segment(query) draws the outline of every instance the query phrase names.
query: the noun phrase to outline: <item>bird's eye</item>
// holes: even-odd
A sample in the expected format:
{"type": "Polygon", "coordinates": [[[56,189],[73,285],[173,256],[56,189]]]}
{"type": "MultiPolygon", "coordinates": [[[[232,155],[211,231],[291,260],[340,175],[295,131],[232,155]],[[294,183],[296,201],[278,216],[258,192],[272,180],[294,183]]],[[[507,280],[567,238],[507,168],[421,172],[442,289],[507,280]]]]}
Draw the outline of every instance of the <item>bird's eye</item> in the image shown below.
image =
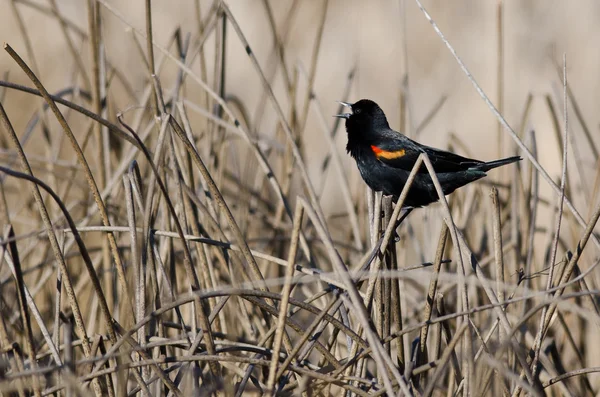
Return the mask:
{"type": "Polygon", "coordinates": [[[358,108],[354,110],[354,113],[357,114],[361,113],[361,109],[359,108],[358,108]]]}

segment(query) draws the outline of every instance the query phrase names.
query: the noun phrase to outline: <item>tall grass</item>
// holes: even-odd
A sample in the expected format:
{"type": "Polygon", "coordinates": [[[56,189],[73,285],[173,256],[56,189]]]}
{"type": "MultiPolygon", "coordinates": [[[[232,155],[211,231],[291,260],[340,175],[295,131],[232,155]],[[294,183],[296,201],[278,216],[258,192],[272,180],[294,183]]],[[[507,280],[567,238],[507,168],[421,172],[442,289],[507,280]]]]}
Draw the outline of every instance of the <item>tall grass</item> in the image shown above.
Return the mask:
{"type": "MultiPolygon", "coordinates": [[[[555,93],[510,99],[511,78],[507,74],[507,18],[502,0],[495,5],[495,71],[496,93],[488,95],[440,27],[419,1],[388,5],[403,25],[399,50],[404,58],[396,100],[400,128],[418,139],[443,119],[452,96],[436,92],[421,120],[416,117],[407,28],[409,10],[426,22],[461,71],[461,85],[473,84],[486,113],[494,117],[499,130],[486,132],[492,148],[473,148],[459,133],[447,135],[450,149],[475,157],[521,155],[525,161],[500,170],[428,208],[415,210],[395,233],[402,206],[367,190],[343,150],[345,135],[335,114],[337,105],[321,98],[336,79],[336,99],[352,101],[374,71],[361,65],[373,63],[361,57],[361,21],[355,27],[355,64],[342,63],[326,82],[319,73],[323,63],[352,58],[333,52],[325,40],[334,27],[328,21],[345,16],[337,1],[240,3],[194,1],[168,7],[186,7],[182,23],[165,24],[165,3],[146,1],[131,14],[131,4],[93,0],[69,8],[55,1],[6,0],[13,13],[0,17],[12,25],[18,41],[5,43],[2,61],[10,71],[0,80],[0,313],[0,394],[5,395],[361,395],[597,395],[600,389],[596,342],[600,324],[597,274],[599,240],[594,231],[600,214],[597,139],[568,80],[567,56],[556,57],[556,75],[548,84],[555,93]],[[38,62],[40,40],[65,55],[54,63],[38,62]],[[533,131],[533,112],[542,108],[551,132],[533,131]],[[297,55],[290,36],[299,25],[307,55],[297,55]],[[55,23],[55,34],[44,36],[28,18],[55,23]],[[550,149],[561,172],[558,178],[544,167],[550,149]],[[258,15],[271,33],[257,38],[252,26],[258,15]],[[516,125],[504,115],[516,103],[523,103],[516,125]],[[72,14],[87,16],[87,24],[72,18],[72,14]]],[[[430,159],[422,155],[412,173],[422,164],[437,182],[430,159]]],[[[349,4],[348,23],[362,18],[355,4],[349,4]]],[[[410,177],[399,204],[410,187],[410,177]]]]}

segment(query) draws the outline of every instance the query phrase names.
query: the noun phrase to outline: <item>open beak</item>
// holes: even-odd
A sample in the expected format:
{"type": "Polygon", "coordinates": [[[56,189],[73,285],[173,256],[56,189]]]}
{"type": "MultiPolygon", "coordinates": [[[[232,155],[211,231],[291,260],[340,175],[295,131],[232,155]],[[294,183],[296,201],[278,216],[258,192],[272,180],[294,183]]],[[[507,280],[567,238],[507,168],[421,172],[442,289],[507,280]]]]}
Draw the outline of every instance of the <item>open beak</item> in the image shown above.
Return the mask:
{"type": "MultiPolygon", "coordinates": [[[[342,113],[344,114],[340,114],[334,115],[334,117],[348,119],[351,115],[351,113],[342,113]]],[[[340,104],[345,107],[352,108],[352,104],[346,102],[338,101],[336,101],[340,104]]]]}

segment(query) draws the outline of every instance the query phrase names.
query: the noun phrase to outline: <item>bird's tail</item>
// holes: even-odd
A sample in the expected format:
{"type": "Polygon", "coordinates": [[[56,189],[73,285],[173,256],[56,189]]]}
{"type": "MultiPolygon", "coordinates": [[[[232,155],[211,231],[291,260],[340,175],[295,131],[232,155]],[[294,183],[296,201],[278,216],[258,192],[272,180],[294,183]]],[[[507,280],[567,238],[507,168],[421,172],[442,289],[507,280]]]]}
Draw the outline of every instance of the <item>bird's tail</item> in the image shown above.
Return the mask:
{"type": "Polygon", "coordinates": [[[479,170],[486,172],[492,169],[515,162],[522,160],[523,159],[519,156],[512,156],[514,157],[510,157],[484,163],[476,167],[479,170]]]}

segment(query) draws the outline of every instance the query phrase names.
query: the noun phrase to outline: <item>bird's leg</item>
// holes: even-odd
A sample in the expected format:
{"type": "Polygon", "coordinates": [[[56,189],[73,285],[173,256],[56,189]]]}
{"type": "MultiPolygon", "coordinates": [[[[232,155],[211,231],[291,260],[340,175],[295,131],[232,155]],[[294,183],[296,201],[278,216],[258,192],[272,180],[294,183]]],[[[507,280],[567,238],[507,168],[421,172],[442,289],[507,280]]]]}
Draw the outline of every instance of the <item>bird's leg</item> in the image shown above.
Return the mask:
{"type": "Polygon", "coordinates": [[[399,235],[397,231],[401,224],[405,219],[412,211],[415,208],[409,207],[405,209],[404,212],[397,221],[395,227],[395,229],[394,234],[395,232],[394,238],[397,243],[400,239],[399,235]]]}
{"type": "Polygon", "coordinates": [[[404,211],[404,212],[400,217],[396,224],[396,228],[398,228],[408,215],[412,212],[414,208],[410,207],[407,207],[404,211]]]}

